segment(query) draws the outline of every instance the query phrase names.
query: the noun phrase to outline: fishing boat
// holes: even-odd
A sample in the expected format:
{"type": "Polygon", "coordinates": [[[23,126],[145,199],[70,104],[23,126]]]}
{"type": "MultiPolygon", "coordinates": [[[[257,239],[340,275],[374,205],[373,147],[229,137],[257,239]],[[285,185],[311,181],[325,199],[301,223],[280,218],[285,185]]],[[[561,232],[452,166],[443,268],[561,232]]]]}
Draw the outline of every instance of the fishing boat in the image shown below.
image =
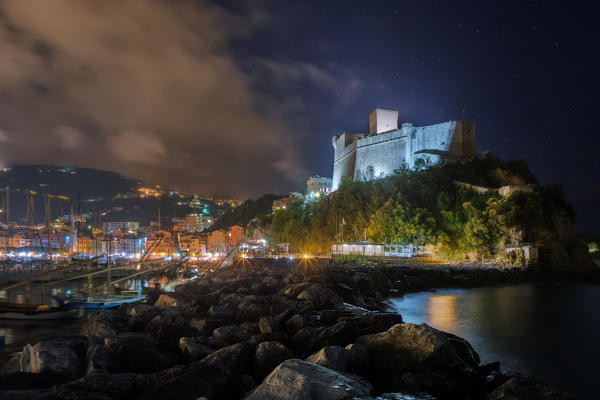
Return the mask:
{"type": "Polygon", "coordinates": [[[84,309],[93,310],[109,309],[116,308],[125,303],[133,303],[138,302],[141,300],[140,296],[130,297],[132,296],[122,296],[114,295],[112,296],[78,296],[66,298],[63,302],[64,305],[68,307],[80,307],[84,309]]]}
{"type": "Polygon", "coordinates": [[[21,304],[4,302],[0,302],[0,319],[11,320],[49,320],[72,319],[77,319],[83,317],[84,311],[82,307],[64,306],[58,306],[34,304],[21,304]]]}

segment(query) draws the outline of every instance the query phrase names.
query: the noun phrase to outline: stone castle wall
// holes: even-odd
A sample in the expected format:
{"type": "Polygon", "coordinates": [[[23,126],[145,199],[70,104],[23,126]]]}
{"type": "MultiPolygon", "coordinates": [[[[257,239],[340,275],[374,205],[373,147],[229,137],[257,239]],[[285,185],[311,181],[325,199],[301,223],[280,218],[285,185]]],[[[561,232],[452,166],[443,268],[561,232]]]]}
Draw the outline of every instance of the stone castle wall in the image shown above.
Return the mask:
{"type": "Polygon", "coordinates": [[[419,159],[424,159],[433,164],[444,160],[455,161],[476,155],[475,136],[475,124],[470,121],[451,121],[424,127],[415,127],[410,124],[403,124],[401,128],[392,131],[371,135],[342,134],[334,137],[332,141],[335,151],[332,191],[338,188],[345,177],[350,177],[354,179],[378,179],[392,174],[404,166],[414,170],[415,162],[419,159]]]}

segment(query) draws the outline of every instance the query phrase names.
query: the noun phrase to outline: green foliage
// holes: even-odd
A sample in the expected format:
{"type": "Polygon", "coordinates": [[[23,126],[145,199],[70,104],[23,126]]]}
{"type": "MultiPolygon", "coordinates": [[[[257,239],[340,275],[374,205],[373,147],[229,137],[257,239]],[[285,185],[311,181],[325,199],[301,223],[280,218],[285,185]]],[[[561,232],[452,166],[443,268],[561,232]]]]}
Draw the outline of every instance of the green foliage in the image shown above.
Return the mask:
{"type": "Polygon", "coordinates": [[[234,209],[227,211],[222,217],[217,220],[210,230],[227,229],[234,225],[246,226],[253,218],[262,215],[266,215],[271,213],[273,201],[282,197],[271,194],[267,194],[256,200],[249,199],[245,201],[239,206],[234,209]]]}
{"type": "Polygon", "coordinates": [[[421,169],[411,171],[403,167],[392,176],[377,180],[361,181],[345,180],[336,192],[306,207],[300,201],[274,214],[270,229],[274,242],[289,242],[295,251],[318,253],[329,252],[333,242],[358,241],[366,239],[370,241],[391,244],[434,245],[439,253],[449,257],[463,258],[466,253],[487,256],[499,252],[507,245],[525,241],[560,240],[552,232],[559,231],[560,225],[575,218],[559,187],[540,187],[524,162],[511,160],[506,162],[491,156],[461,164],[444,164],[430,165],[424,161],[421,169]],[[507,197],[501,197],[495,189],[480,193],[456,185],[455,181],[495,188],[506,184],[523,183],[532,184],[531,192],[517,192],[507,197]]]}

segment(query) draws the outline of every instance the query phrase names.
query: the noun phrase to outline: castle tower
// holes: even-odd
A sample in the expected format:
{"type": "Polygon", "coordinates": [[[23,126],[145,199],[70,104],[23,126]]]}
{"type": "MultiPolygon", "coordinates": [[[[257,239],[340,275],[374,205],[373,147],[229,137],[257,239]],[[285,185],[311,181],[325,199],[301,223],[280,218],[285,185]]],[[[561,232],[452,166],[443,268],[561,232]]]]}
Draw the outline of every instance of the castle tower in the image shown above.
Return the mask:
{"type": "Polygon", "coordinates": [[[372,135],[390,131],[398,129],[398,111],[388,110],[376,108],[369,116],[370,128],[370,134],[372,135]]]}

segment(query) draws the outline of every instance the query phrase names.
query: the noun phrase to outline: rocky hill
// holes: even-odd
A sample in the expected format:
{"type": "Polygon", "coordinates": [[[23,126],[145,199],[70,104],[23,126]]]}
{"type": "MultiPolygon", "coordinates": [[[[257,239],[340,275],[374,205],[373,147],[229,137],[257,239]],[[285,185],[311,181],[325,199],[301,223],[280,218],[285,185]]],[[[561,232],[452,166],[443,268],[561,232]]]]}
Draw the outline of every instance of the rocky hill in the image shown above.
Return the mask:
{"type": "MultiPolygon", "coordinates": [[[[42,221],[44,217],[44,193],[52,195],[51,201],[52,219],[70,213],[71,207],[76,211],[80,208],[84,214],[94,212],[105,221],[139,221],[143,224],[147,224],[151,221],[156,221],[159,207],[165,224],[173,217],[181,217],[194,212],[219,216],[231,208],[227,205],[218,205],[212,200],[197,198],[190,194],[180,193],[169,188],[160,188],[161,195],[152,195],[141,197],[138,189],[144,187],[155,189],[151,184],[113,172],[95,169],[40,165],[18,165],[0,171],[0,188],[10,187],[11,222],[25,222],[27,214],[27,190],[36,192],[34,199],[35,221],[42,221]]],[[[0,200],[1,208],[4,208],[5,196],[1,192],[0,200]]]]}

